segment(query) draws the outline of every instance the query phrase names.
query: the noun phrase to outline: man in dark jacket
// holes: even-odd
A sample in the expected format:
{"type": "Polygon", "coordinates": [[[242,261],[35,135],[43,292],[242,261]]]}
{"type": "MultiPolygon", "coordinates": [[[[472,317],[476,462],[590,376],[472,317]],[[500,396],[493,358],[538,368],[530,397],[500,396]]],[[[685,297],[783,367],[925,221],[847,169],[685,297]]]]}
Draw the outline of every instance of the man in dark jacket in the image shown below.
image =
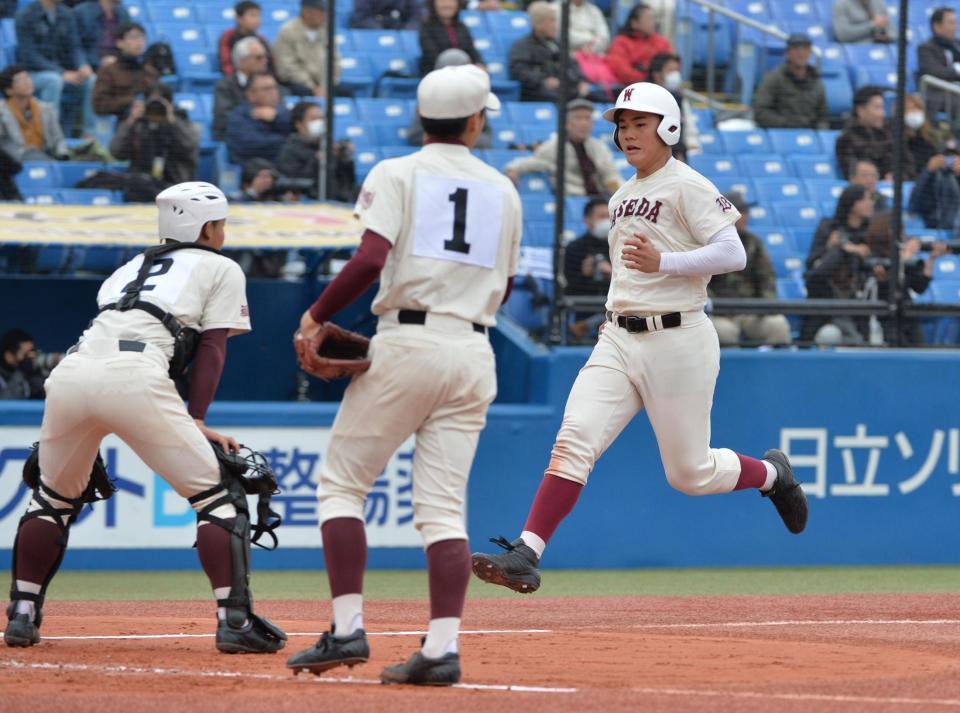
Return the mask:
{"type": "Polygon", "coordinates": [[[804,128],[809,129],[828,128],[828,114],[825,87],[817,69],[809,64],[811,53],[811,41],[805,34],[795,33],[788,38],[784,64],[767,73],[756,91],[753,102],[754,115],[757,125],[766,128],[804,128]]]}
{"type": "MultiPolygon", "coordinates": [[[[604,298],[609,290],[612,272],[608,239],[611,223],[607,200],[600,198],[591,198],[584,207],[583,218],[587,230],[564,248],[564,276],[566,281],[565,294],[569,296],[592,297],[604,298]]],[[[576,321],[570,325],[570,333],[579,340],[596,336],[597,330],[605,318],[605,311],[594,311],[576,312],[576,321]]]]}
{"type": "Polygon", "coordinates": [[[263,158],[275,163],[292,127],[290,113],[282,106],[277,81],[272,75],[264,72],[252,74],[245,89],[245,103],[233,109],[227,119],[226,140],[229,159],[232,163],[243,164],[251,158],[263,158]]]}
{"type": "MultiPolygon", "coordinates": [[[[937,9],[930,15],[931,38],[918,46],[918,77],[930,75],[949,82],[960,82],[960,44],[955,37],[957,29],[957,19],[955,11],[949,8],[943,7],[937,9]]],[[[956,97],[948,97],[946,91],[930,88],[928,92],[926,110],[932,116],[939,112],[944,111],[949,107],[951,118],[955,119],[960,117],[960,100],[956,97]]]]}
{"type": "MultiPolygon", "coordinates": [[[[837,164],[844,178],[849,179],[856,160],[863,159],[871,161],[876,167],[883,180],[890,181],[893,165],[893,139],[892,132],[887,122],[882,88],[874,86],[864,86],[855,93],[853,102],[854,114],[851,121],[838,138],[835,145],[837,164]]],[[[914,173],[912,158],[908,152],[904,152],[903,169],[906,177],[912,177],[914,173]]]]}
{"type": "MultiPolygon", "coordinates": [[[[521,83],[521,100],[554,102],[559,99],[561,63],[559,46],[556,41],[558,24],[556,9],[544,0],[535,0],[528,8],[532,32],[514,43],[509,52],[509,70],[511,78],[521,83]]],[[[571,60],[568,65],[571,98],[588,95],[591,86],[585,81],[577,63],[571,60]]]]}
{"type": "Polygon", "coordinates": [[[159,75],[152,66],[144,64],[143,59],[146,41],[144,28],[139,23],[125,22],[118,26],[115,33],[115,42],[118,53],[116,61],[103,65],[97,75],[93,93],[93,101],[94,111],[99,115],[112,115],[123,117],[129,109],[135,98],[140,95],[158,79],[159,75]]]}
{"type": "Polygon", "coordinates": [[[15,28],[18,41],[16,51],[18,64],[24,65],[30,73],[35,85],[37,98],[59,109],[61,123],[67,135],[71,135],[78,112],[82,107],[84,115],[83,128],[92,132],[94,121],[91,98],[95,75],[83,52],[73,11],[54,0],[38,0],[21,8],[16,15],[15,28]],[[67,94],[62,107],[60,101],[67,94]]]}
{"type": "Polygon", "coordinates": [[[78,5],[73,9],[86,62],[97,71],[101,65],[106,65],[113,61],[116,51],[115,43],[116,31],[121,24],[130,22],[131,18],[126,8],[122,6],[120,0],[89,0],[78,5]]]}
{"type": "MultiPolygon", "coordinates": [[[[236,71],[231,75],[222,77],[216,84],[214,95],[212,133],[214,140],[223,141],[226,135],[227,118],[234,108],[242,104],[245,100],[244,92],[250,78],[254,73],[269,72],[269,52],[259,39],[251,36],[239,40],[234,46],[232,54],[236,71]]],[[[287,95],[282,85],[279,89],[281,98],[287,95]]]]}

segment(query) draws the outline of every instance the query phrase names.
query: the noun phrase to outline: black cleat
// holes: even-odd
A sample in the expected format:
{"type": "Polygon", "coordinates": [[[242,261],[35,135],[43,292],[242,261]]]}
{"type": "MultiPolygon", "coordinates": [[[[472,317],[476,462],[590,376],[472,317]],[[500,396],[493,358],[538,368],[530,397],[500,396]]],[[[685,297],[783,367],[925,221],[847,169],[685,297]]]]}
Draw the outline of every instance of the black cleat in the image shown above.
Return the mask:
{"type": "Polygon", "coordinates": [[[770,449],[764,453],[763,459],[773,464],[777,472],[777,476],[773,488],[766,492],[761,492],[762,497],[769,497],[773,503],[787,528],[791,533],[798,534],[805,529],[808,516],[808,509],[806,496],[801,486],[796,480],[787,456],[780,449],[770,449]]]}
{"type": "Polygon", "coordinates": [[[334,637],[334,626],[330,632],[325,632],[313,647],[289,657],[286,665],[293,670],[294,676],[304,671],[317,675],[341,665],[352,667],[358,664],[367,662],[370,654],[368,642],[364,630],[359,629],[349,636],[344,638],[334,637]]]}
{"type": "Polygon", "coordinates": [[[489,539],[507,551],[500,554],[473,553],[472,558],[472,568],[475,575],[483,581],[507,587],[519,593],[533,593],[540,587],[541,578],[538,568],[539,558],[534,551],[519,538],[510,543],[504,537],[489,539]]]}
{"type": "Polygon", "coordinates": [[[419,651],[411,656],[406,662],[384,668],[379,678],[383,684],[403,684],[433,686],[450,686],[459,682],[461,677],[460,658],[457,653],[449,653],[437,659],[427,658],[419,651]]]}
{"type": "Polygon", "coordinates": [[[223,653],[232,654],[255,653],[274,653],[284,648],[287,638],[286,634],[264,617],[260,617],[250,612],[242,626],[231,626],[227,619],[218,621],[215,643],[218,650],[223,653]]]}
{"type": "Polygon", "coordinates": [[[4,634],[4,640],[7,646],[12,647],[30,647],[40,642],[39,628],[31,619],[29,614],[13,614],[9,619],[4,634]]]}

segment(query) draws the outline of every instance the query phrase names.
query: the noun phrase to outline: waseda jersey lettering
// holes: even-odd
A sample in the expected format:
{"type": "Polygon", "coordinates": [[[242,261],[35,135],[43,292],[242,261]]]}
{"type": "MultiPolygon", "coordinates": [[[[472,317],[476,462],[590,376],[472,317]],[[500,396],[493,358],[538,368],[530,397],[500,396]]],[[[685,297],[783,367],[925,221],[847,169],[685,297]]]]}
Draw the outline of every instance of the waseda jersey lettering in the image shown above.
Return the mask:
{"type": "Polygon", "coordinates": [[[622,201],[615,211],[611,211],[611,215],[612,223],[616,223],[617,219],[624,217],[634,217],[642,218],[652,223],[657,223],[663,204],[662,200],[656,200],[652,202],[645,197],[640,199],[632,198],[622,201]]]}

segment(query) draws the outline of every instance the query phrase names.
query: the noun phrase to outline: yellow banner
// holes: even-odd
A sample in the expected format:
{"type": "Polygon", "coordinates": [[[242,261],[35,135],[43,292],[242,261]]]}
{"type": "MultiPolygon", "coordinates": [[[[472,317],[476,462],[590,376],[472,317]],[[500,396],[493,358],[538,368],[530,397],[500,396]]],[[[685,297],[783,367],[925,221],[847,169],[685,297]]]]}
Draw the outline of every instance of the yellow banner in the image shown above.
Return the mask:
{"type": "MultiPolygon", "coordinates": [[[[70,205],[40,206],[4,203],[0,205],[0,244],[51,244],[97,246],[144,246],[158,243],[157,210],[153,205],[88,206],[70,205]]],[[[352,214],[352,208],[329,204],[304,204],[275,203],[263,204],[230,205],[226,229],[226,249],[257,248],[334,248],[358,245],[362,227],[352,214]]]]}

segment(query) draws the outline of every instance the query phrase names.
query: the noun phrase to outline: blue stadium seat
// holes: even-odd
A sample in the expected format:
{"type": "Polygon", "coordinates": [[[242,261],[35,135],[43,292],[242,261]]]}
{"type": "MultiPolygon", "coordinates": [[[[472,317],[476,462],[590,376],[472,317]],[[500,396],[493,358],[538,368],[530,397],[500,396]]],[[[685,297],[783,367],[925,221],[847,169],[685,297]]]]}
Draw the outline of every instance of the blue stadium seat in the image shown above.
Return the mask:
{"type": "Polygon", "coordinates": [[[525,145],[530,146],[544,142],[550,138],[555,134],[555,127],[551,127],[551,125],[546,123],[535,123],[537,124],[522,125],[520,129],[520,134],[525,145]]]}
{"type": "Polygon", "coordinates": [[[771,210],[777,217],[780,224],[785,227],[796,228],[801,227],[813,230],[819,223],[822,216],[820,210],[808,201],[786,200],[788,201],[776,201],[771,204],[771,210]]]}
{"type": "Polygon", "coordinates": [[[790,235],[793,243],[797,249],[798,253],[806,257],[809,253],[815,233],[816,227],[803,226],[799,227],[785,228],[784,231],[790,235]]]}
{"type": "Polygon", "coordinates": [[[548,174],[544,172],[535,172],[521,176],[518,188],[521,195],[550,195],[551,191],[551,186],[548,174]]]}
{"type": "Polygon", "coordinates": [[[848,70],[848,65],[842,44],[826,44],[821,47],[820,66],[822,74],[826,76],[835,76],[842,72],[846,74],[848,70]]]}
{"type": "Polygon", "coordinates": [[[523,215],[525,220],[533,222],[552,222],[554,218],[555,208],[555,204],[552,197],[546,198],[539,196],[522,196],[523,215]]]}
{"type": "Polygon", "coordinates": [[[80,181],[96,173],[97,171],[105,169],[105,165],[98,162],[76,162],[70,161],[59,164],[59,186],[65,188],[72,188],[80,181]]]}
{"type": "Polygon", "coordinates": [[[352,89],[355,95],[359,97],[368,97],[372,94],[374,78],[368,56],[358,53],[341,53],[341,74],[340,85],[352,89]]]}
{"type": "MultiPolygon", "coordinates": [[[[197,5],[196,10],[199,23],[209,28],[211,26],[222,26],[225,22],[227,26],[235,25],[235,16],[233,4],[227,4],[202,2],[197,5]]],[[[128,7],[131,5],[128,0],[123,6],[128,7]]]]}
{"type": "Polygon", "coordinates": [[[527,156],[531,156],[533,152],[502,149],[491,149],[483,151],[476,151],[479,158],[500,171],[503,171],[505,166],[515,158],[527,156]]]}
{"type": "Polygon", "coordinates": [[[373,125],[362,122],[354,121],[341,121],[335,122],[334,131],[334,136],[335,140],[348,139],[356,146],[371,147],[377,146],[377,136],[374,132],[373,125]]]}
{"type": "Polygon", "coordinates": [[[738,191],[751,202],[756,200],[756,190],[753,179],[737,175],[723,174],[711,179],[720,192],[726,193],[730,191],[738,191]]]}
{"type": "Polygon", "coordinates": [[[494,56],[484,57],[488,73],[491,78],[491,83],[496,82],[501,83],[511,81],[508,71],[508,64],[506,58],[501,55],[492,55],[494,56]]]}
{"type": "Polygon", "coordinates": [[[417,68],[413,58],[404,56],[396,52],[369,52],[368,54],[374,76],[378,77],[390,72],[405,75],[417,75],[417,68]]]}
{"type": "Polygon", "coordinates": [[[474,33],[473,37],[475,49],[479,52],[485,63],[497,58],[502,64],[504,61],[504,53],[495,37],[487,34],[480,34],[474,33]]]}
{"type": "Polygon", "coordinates": [[[833,179],[837,177],[834,155],[829,154],[811,154],[807,155],[794,156],[790,160],[795,176],[806,179],[833,179]]]}
{"type": "Polygon", "coordinates": [[[776,201],[806,199],[806,189],[800,180],[788,178],[759,178],[755,180],[757,191],[757,200],[765,205],[776,201]]]}
{"type": "Polygon", "coordinates": [[[772,15],[768,6],[766,0],[726,0],[725,6],[733,11],[751,18],[752,19],[766,23],[769,19],[772,19],[772,15]]]}
{"type": "Polygon", "coordinates": [[[44,162],[28,161],[23,163],[23,169],[15,177],[16,184],[21,192],[42,190],[55,188],[61,185],[59,166],[56,162],[44,162]]]}
{"type": "Polygon", "coordinates": [[[554,130],[557,122],[556,108],[553,104],[542,102],[512,102],[504,106],[504,111],[513,122],[518,125],[527,125],[539,122],[546,122],[554,130]]]}
{"type": "Polygon", "coordinates": [[[522,137],[515,124],[511,121],[501,118],[490,118],[491,131],[493,138],[493,147],[506,149],[511,145],[517,145],[522,143],[522,137]]]}
{"type": "Polygon", "coordinates": [[[700,154],[687,157],[690,166],[694,169],[715,182],[716,177],[724,176],[741,175],[736,160],[735,156],[727,154],[700,154]]]}
{"type": "MultiPolygon", "coordinates": [[[[555,245],[554,232],[554,224],[552,221],[540,220],[529,220],[525,222],[522,244],[529,247],[546,247],[551,248],[555,245]]],[[[542,202],[542,198],[536,199],[542,202]]]]}
{"type": "Polygon", "coordinates": [[[183,88],[187,91],[202,90],[212,88],[222,76],[219,67],[219,61],[216,51],[200,49],[192,50],[185,50],[175,47],[174,52],[176,65],[181,77],[183,88]]]}
{"type": "Polygon", "coordinates": [[[88,205],[101,206],[123,204],[122,193],[115,191],[97,189],[62,189],[57,192],[58,202],[65,204],[88,205]]]}
{"type": "Polygon", "coordinates": [[[806,288],[802,280],[795,276],[790,276],[786,277],[780,277],[776,280],[777,298],[783,300],[802,300],[807,298],[806,288]]]}
{"type": "Polygon", "coordinates": [[[692,108],[691,111],[693,123],[699,131],[711,130],[715,128],[714,119],[714,113],[712,109],[708,108],[692,108]]]}
{"type": "Polygon", "coordinates": [[[935,281],[930,284],[928,289],[932,291],[931,297],[934,303],[947,304],[960,304],[960,281],[952,280],[935,281]]]}
{"type": "Polygon", "coordinates": [[[797,154],[821,154],[821,148],[816,131],[801,129],[770,129],[766,131],[774,152],[793,156],[797,154]]]}
{"type": "Polygon", "coordinates": [[[14,47],[17,45],[17,41],[14,18],[5,18],[0,20],[0,44],[10,47],[14,47]]]}
{"type": "Polygon", "coordinates": [[[181,2],[162,0],[151,0],[146,5],[147,13],[154,24],[165,23],[191,24],[197,26],[197,14],[192,2],[181,2]]]}
{"type": "Polygon", "coordinates": [[[489,30],[486,18],[488,13],[484,11],[468,10],[464,10],[459,13],[459,18],[470,30],[474,39],[478,33],[489,33],[489,30]]]}
{"type": "Polygon", "coordinates": [[[145,3],[140,0],[128,0],[122,4],[127,10],[130,16],[132,22],[145,23],[149,18],[145,3]]]}
{"type": "Polygon", "coordinates": [[[823,80],[826,94],[826,98],[829,115],[838,116],[850,112],[853,100],[853,91],[850,84],[849,78],[845,75],[837,76],[825,76],[823,80]]]}
{"type": "Polygon", "coordinates": [[[24,199],[24,202],[29,205],[53,205],[61,202],[59,196],[57,189],[44,188],[30,189],[19,188],[20,192],[24,199]]]}
{"type": "Polygon", "coordinates": [[[769,4],[773,18],[783,23],[793,24],[798,23],[818,23],[823,19],[830,19],[820,17],[819,8],[816,2],[812,0],[774,0],[769,4]]]}
{"type": "Polygon", "coordinates": [[[34,268],[38,273],[59,273],[66,269],[71,252],[69,247],[61,245],[41,245],[38,251],[36,261],[34,268]]]}
{"type": "Polygon", "coordinates": [[[546,329],[549,322],[551,300],[546,290],[541,290],[533,277],[516,281],[510,300],[501,309],[504,314],[523,328],[535,332],[541,332],[546,329]]]}
{"type": "Polygon", "coordinates": [[[375,141],[377,146],[404,146],[409,145],[408,138],[408,125],[404,124],[374,124],[375,141]]]}
{"type": "Polygon", "coordinates": [[[402,99],[362,98],[356,100],[356,104],[359,118],[364,121],[381,124],[400,124],[409,125],[412,119],[414,111],[414,103],[408,100],[402,99]]]}
{"type": "Polygon", "coordinates": [[[188,116],[192,122],[204,122],[209,121],[211,117],[207,112],[207,107],[201,100],[199,94],[191,93],[178,93],[174,95],[174,102],[175,106],[187,112],[188,116]]]}
{"type": "Polygon", "coordinates": [[[955,282],[960,280],[960,258],[953,254],[949,254],[941,257],[935,261],[934,268],[933,279],[937,281],[943,281],[947,280],[955,282]]]}
{"type": "Polygon", "coordinates": [[[895,89],[898,75],[895,66],[891,65],[890,66],[872,67],[867,67],[859,66],[854,68],[854,85],[856,89],[867,85],[872,85],[895,89]]]}
{"type": "Polygon", "coordinates": [[[383,158],[382,152],[375,148],[366,147],[356,150],[354,158],[357,181],[361,183],[373,167],[383,158]]]}
{"type": "Polygon", "coordinates": [[[746,131],[721,131],[720,135],[725,151],[731,154],[756,153],[770,153],[774,151],[767,136],[766,131],[762,129],[746,131]]]}
{"type": "Polygon", "coordinates": [[[505,51],[509,51],[510,46],[519,38],[529,34],[531,30],[529,19],[526,13],[517,11],[500,11],[498,12],[486,13],[490,33],[498,38],[505,51]]]}
{"type": "Polygon", "coordinates": [[[77,271],[84,271],[105,274],[111,273],[122,264],[125,253],[124,248],[111,246],[88,246],[80,250],[74,262],[73,269],[77,271]]]}
{"type": "Polygon", "coordinates": [[[761,230],[756,233],[763,243],[765,248],[768,252],[773,251],[787,251],[791,253],[797,253],[799,251],[793,241],[792,236],[788,231],[781,229],[767,229],[761,230]]]}
{"type": "Polygon", "coordinates": [[[804,259],[785,232],[780,230],[758,230],[758,235],[764,243],[768,256],[776,271],[778,277],[784,277],[803,269],[804,259]]]}
{"type": "Polygon", "coordinates": [[[774,211],[762,205],[755,205],[749,209],[749,214],[750,220],[749,224],[752,229],[763,230],[773,230],[781,228],[774,211]]]}
{"type": "Polygon", "coordinates": [[[826,178],[822,179],[805,179],[804,183],[807,189],[807,193],[811,200],[816,202],[835,201],[843,191],[847,184],[845,181],[833,178],[826,178]]]}
{"type": "Polygon", "coordinates": [[[853,68],[862,67],[895,67],[896,59],[889,46],[885,44],[860,43],[849,43],[843,45],[848,65],[853,68]]]}
{"type": "Polygon", "coordinates": [[[792,168],[783,160],[779,154],[747,154],[737,156],[736,159],[742,175],[750,177],[793,177],[792,168]]]}
{"type": "Polygon", "coordinates": [[[175,54],[185,52],[205,52],[215,48],[212,41],[208,37],[204,27],[193,24],[155,23],[153,27],[157,39],[167,40],[175,54]]]}
{"type": "Polygon", "coordinates": [[[349,31],[350,41],[355,51],[365,54],[384,53],[401,56],[405,53],[400,37],[397,32],[388,30],[376,30],[354,29],[349,31]]]}
{"type": "Polygon", "coordinates": [[[804,258],[797,253],[777,252],[769,256],[777,278],[795,277],[804,270],[804,258]]]}
{"type": "Polygon", "coordinates": [[[724,149],[718,131],[700,131],[699,136],[700,146],[702,153],[723,153],[724,149]]]}

